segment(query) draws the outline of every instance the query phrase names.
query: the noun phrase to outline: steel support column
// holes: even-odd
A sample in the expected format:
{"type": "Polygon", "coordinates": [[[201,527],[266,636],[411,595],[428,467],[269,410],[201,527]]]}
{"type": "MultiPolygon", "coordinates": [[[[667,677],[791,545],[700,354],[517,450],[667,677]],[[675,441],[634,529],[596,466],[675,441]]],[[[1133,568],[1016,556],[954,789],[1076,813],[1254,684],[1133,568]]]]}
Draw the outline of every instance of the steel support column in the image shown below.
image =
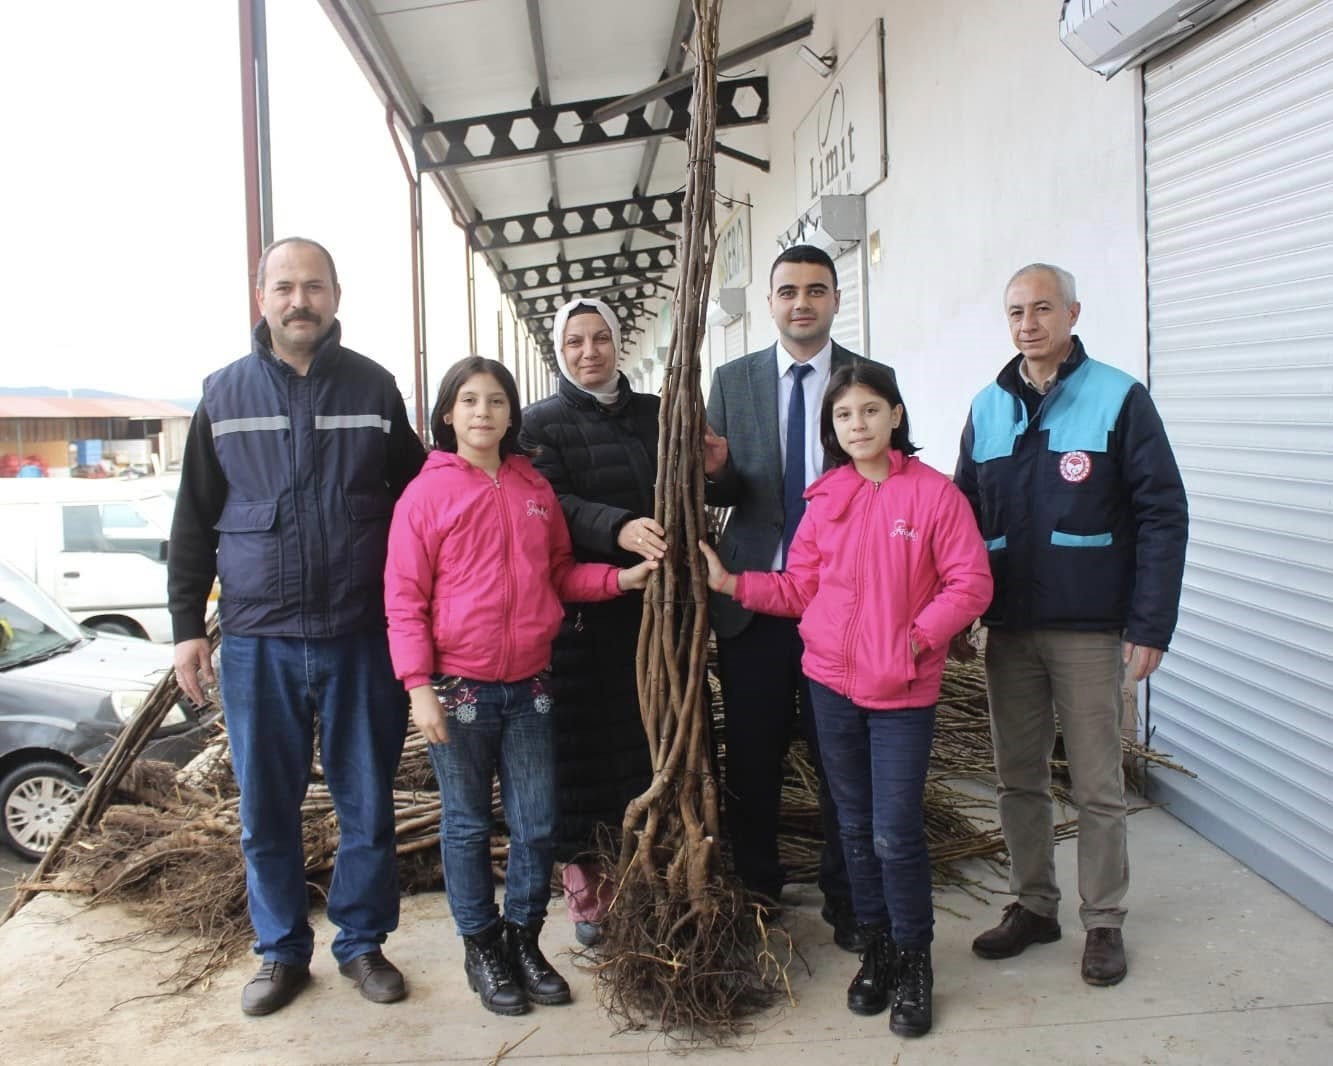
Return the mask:
{"type": "Polygon", "coordinates": [[[394,121],[395,114],[391,104],[385,111],[386,125],[408,184],[412,288],[414,399],[414,417],[418,435],[425,439],[425,410],[424,383],[425,378],[423,242],[420,183],[400,143],[394,121]]]}
{"type": "Polygon", "coordinates": [[[272,199],[268,96],[265,0],[238,0],[241,64],[241,80],[247,239],[248,286],[247,293],[247,328],[259,319],[260,313],[256,297],[258,262],[263,250],[273,239],[272,199]]]}

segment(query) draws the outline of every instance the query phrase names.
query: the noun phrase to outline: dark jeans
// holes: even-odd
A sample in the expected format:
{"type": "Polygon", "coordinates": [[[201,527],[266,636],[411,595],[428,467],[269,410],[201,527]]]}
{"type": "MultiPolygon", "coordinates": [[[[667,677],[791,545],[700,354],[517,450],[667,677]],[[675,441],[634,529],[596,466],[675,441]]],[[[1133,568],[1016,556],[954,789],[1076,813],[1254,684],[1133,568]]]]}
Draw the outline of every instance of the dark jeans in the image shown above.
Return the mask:
{"type": "Polygon", "coordinates": [[[794,736],[805,738],[818,778],[824,845],[821,852],[819,886],[827,899],[848,899],[850,891],[835,807],[827,786],[811,708],[810,689],[800,667],[803,648],[796,620],[756,614],[747,628],[735,637],[718,640],[718,663],[724,703],[726,742],[724,791],[726,820],[738,875],[748,891],[778,900],[785,877],[778,858],[777,834],[784,759],[794,736]]]}
{"type": "Polygon", "coordinates": [[[505,919],[526,927],[543,921],[549,900],[554,848],[554,829],[557,810],[551,701],[545,676],[510,683],[451,678],[437,679],[436,688],[445,711],[449,741],[429,746],[429,755],[439,783],[442,803],[441,840],[446,886],[457,931],[464,936],[479,934],[498,918],[490,856],[492,781],[498,771],[510,842],[504,905],[505,919]]]}
{"type": "Polygon", "coordinates": [[[934,730],[935,707],[877,710],[865,710],[816,681],[810,685],[829,784],[837,805],[855,913],[861,923],[889,926],[899,947],[924,948],[934,939],[930,868],[924,824],[924,789],[934,730]]]}
{"type": "Polygon", "coordinates": [[[314,729],[318,721],[322,766],[339,821],[340,839],[326,908],[329,919],[339,928],[331,949],[340,964],[380,946],[399,921],[399,893],[392,787],[406,731],[407,697],[392,671],[384,632],[374,631],[337,638],[315,639],[223,635],[220,682],[233,763],[240,792],[240,809],[250,917],[256,934],[255,951],[266,959],[304,966],[313,955],[300,810],[310,778],[314,729]]]}

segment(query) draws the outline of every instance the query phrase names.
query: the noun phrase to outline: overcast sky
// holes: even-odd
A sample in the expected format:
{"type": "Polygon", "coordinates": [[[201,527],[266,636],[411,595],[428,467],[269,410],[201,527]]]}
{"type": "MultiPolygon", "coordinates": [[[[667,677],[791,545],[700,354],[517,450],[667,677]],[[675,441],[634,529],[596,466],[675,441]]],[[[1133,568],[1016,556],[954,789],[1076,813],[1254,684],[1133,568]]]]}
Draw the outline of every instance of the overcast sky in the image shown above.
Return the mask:
{"type": "MultiPolygon", "coordinates": [[[[99,388],[153,398],[196,398],[203,375],[245,353],[249,342],[237,4],[232,0],[138,0],[133,4],[67,0],[15,5],[5,13],[8,47],[0,72],[5,152],[0,289],[6,309],[2,385],[99,388]]],[[[407,185],[375,95],[315,0],[267,0],[275,235],[304,234],[328,244],[339,265],[345,343],[384,363],[408,393],[413,385],[407,185]]],[[[442,208],[427,213],[431,345],[446,346],[460,319],[467,342],[460,238],[442,208]]]]}

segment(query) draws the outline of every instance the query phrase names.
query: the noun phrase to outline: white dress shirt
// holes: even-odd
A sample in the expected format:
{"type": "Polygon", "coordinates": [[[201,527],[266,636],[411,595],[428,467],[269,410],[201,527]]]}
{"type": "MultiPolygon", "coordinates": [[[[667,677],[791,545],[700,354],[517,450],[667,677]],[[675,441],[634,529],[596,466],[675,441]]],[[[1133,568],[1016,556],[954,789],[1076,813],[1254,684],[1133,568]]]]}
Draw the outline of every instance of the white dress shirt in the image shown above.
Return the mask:
{"type": "MultiPolygon", "coordinates": [[[[814,369],[802,382],[805,416],[805,483],[807,487],[823,473],[824,452],[820,439],[820,408],[831,373],[832,342],[831,338],[818,353],[805,363],[814,369]]],[[[789,370],[796,361],[779,342],[775,347],[778,378],[778,436],[780,451],[780,469],[785,471],[788,411],[795,380],[789,370]]],[[[783,569],[783,546],[779,542],[772,569],[779,570],[783,569]]]]}

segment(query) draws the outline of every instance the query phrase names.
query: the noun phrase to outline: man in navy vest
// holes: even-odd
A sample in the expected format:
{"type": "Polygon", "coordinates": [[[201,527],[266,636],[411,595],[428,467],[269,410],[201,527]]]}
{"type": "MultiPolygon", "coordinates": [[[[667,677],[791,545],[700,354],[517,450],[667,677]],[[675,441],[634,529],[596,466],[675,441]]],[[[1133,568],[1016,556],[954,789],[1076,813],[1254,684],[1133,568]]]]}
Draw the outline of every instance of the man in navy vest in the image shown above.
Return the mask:
{"type": "Polygon", "coordinates": [[[214,678],[204,626],[206,602],[215,576],[221,580],[221,692],[240,802],[249,909],[263,966],[242,992],[242,1011],[253,1016],[271,1013],[288,1003],[307,983],[312,952],[300,809],[309,781],[316,728],[322,768],[338,815],[340,840],[327,902],[328,917],[339,929],[332,946],[340,970],[372,1002],[393,1002],[407,995],[403,976],[380,951],[400,912],[392,789],[406,729],[407,699],[392,671],[387,648],[382,582],[389,522],[394,502],[425,459],[392,376],[376,363],[340,345],[337,269],[328,251],[314,241],[291,237],[268,246],[257,265],[257,297],[262,313],[249,354],[209,376],[189,430],[169,549],[168,576],[177,679],[188,697],[199,704],[214,678]]]}
{"type": "Polygon", "coordinates": [[[1093,986],[1117,984],[1128,972],[1122,933],[1129,868],[1120,734],[1124,675],[1140,682],[1158,667],[1176,625],[1188,528],[1186,496],[1170,445],[1148,390],[1129,375],[1089,357],[1072,330],[1080,314],[1073,276],[1058,267],[1037,263],[1019,269],[1005,288],[1005,307],[1017,353],[974,401],[964,430],[955,480],[970,501],[988,547],[996,592],[982,622],[987,625],[986,668],[1001,824],[1011,860],[1011,888],[1016,897],[999,925],[974,939],[973,952],[986,959],[1002,959],[1059,938],[1059,890],[1055,877],[1050,762],[1058,719],[1078,811],[1078,876],[1085,941],[1081,977],[1093,986]]]}
{"type": "MultiPolygon", "coordinates": [[[[707,504],[732,508],[717,550],[730,570],[784,570],[787,549],[804,510],[803,490],[823,472],[824,459],[820,436],[820,407],[831,371],[861,358],[830,339],[833,321],[841,303],[835,266],[826,252],[809,245],[795,245],[780,253],[770,268],[769,310],[780,336],[774,345],[718,367],[708,396],[705,470],[707,504]]],[[[730,597],[710,596],[710,617],[716,636],[726,726],[725,809],[737,873],[749,893],[776,905],[786,876],[778,857],[777,834],[784,759],[793,736],[805,737],[818,777],[823,830],[819,885],[826,899],[821,914],[834,929],[835,942],[846,950],[863,951],[867,939],[854,917],[835,807],[823,776],[807,681],[800,666],[803,647],[796,620],[753,614],[730,597]]]]}

